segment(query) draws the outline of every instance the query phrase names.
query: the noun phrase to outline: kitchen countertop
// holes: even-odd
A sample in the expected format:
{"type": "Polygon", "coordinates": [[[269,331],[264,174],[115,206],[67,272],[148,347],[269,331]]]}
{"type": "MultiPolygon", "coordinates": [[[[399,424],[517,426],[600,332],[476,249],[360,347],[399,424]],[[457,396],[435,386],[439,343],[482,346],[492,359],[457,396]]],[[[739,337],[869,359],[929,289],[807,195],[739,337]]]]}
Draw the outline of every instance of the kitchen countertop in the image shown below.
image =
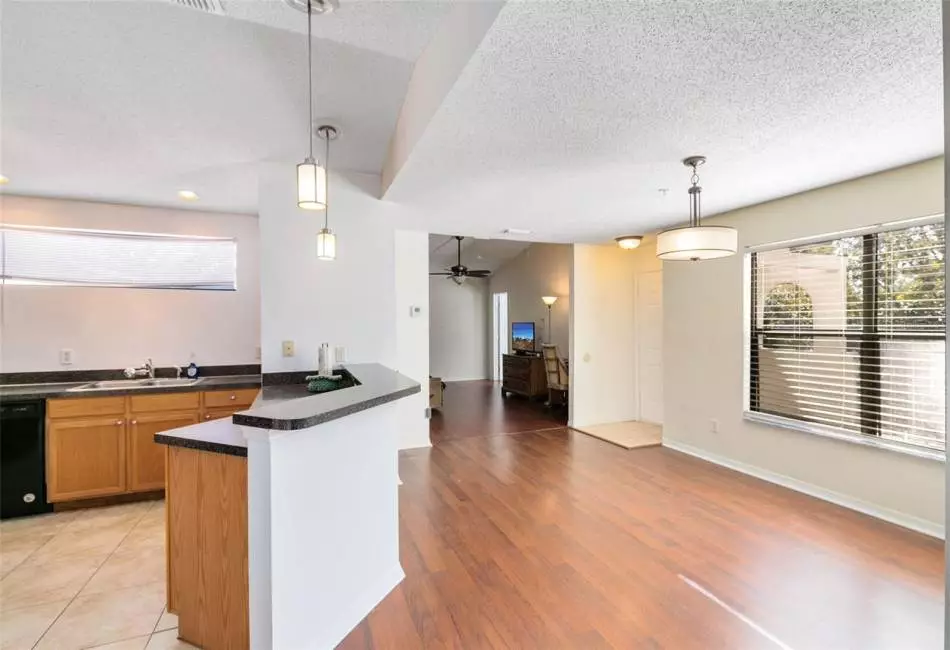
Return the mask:
{"type": "Polygon", "coordinates": [[[261,385],[261,375],[225,375],[219,376],[200,377],[197,383],[179,386],[152,386],[137,388],[110,388],[82,391],[70,390],[92,382],[21,384],[0,385],[0,400],[5,402],[53,398],[83,398],[128,395],[200,391],[255,387],[261,385]]]}
{"type": "Polygon", "coordinates": [[[349,364],[344,367],[359,381],[359,385],[321,394],[310,394],[304,384],[264,386],[251,409],[232,415],[232,421],[222,420],[208,422],[156,434],[155,441],[163,444],[241,456],[247,456],[247,445],[243,432],[238,425],[269,430],[286,431],[305,429],[349,415],[420,392],[421,388],[417,382],[379,364],[349,364]]]}

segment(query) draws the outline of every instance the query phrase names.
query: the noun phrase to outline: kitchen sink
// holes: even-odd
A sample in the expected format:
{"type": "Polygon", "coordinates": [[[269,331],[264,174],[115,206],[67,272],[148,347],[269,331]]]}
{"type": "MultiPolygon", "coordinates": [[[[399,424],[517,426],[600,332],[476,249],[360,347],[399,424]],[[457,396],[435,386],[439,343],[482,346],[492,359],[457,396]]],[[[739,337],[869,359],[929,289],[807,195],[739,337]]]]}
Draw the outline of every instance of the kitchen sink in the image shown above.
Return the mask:
{"type": "Polygon", "coordinates": [[[202,379],[180,378],[162,378],[156,379],[146,378],[144,379],[122,380],[107,380],[88,383],[68,390],[73,391],[98,391],[122,389],[140,389],[162,387],[171,387],[180,386],[185,387],[194,385],[199,383],[202,379]]]}

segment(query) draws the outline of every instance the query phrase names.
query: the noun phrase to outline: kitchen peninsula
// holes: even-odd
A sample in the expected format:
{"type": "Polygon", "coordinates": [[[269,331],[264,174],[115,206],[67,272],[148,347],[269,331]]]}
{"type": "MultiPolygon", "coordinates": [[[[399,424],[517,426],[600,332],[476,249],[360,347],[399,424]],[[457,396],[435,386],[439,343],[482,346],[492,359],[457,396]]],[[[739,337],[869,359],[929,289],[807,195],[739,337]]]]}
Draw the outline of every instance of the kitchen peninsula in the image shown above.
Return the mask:
{"type": "Polygon", "coordinates": [[[403,577],[398,551],[397,400],[420,391],[420,384],[379,364],[347,365],[356,385],[325,394],[309,395],[304,385],[264,385],[252,407],[228,420],[211,421],[157,434],[154,441],[167,446],[167,508],[168,608],[179,615],[179,638],[205,649],[333,648],[403,577]]]}

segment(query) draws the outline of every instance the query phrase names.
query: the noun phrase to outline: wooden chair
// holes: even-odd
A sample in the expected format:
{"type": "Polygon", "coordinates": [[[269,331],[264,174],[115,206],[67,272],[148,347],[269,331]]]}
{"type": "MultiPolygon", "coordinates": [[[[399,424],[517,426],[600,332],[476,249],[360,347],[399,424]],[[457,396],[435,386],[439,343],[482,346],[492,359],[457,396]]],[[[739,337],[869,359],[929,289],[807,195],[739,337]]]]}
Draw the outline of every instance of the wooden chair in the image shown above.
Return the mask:
{"type": "Polygon", "coordinates": [[[567,367],[558,355],[556,345],[550,344],[542,344],[542,354],[545,366],[549,394],[548,405],[552,406],[556,404],[567,404],[569,387],[569,375],[567,367]],[[554,401],[557,395],[558,400],[554,401]]]}

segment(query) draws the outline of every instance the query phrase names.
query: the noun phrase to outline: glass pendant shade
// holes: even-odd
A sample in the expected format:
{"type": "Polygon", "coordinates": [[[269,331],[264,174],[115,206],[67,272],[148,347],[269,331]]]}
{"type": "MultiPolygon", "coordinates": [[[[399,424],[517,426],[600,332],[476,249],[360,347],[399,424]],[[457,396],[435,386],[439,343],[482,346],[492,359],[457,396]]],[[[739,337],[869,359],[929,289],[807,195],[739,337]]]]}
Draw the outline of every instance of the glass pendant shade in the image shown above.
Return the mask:
{"type": "Polygon", "coordinates": [[[738,234],[735,228],[723,226],[705,226],[701,225],[673,229],[662,232],[657,236],[657,257],[663,260],[680,261],[698,261],[725,257],[736,254],[738,247],[738,234]]]}
{"type": "Polygon", "coordinates": [[[335,236],[329,228],[322,228],[318,234],[317,239],[317,258],[321,260],[334,260],[336,256],[336,241],[335,236]]]}
{"type": "Polygon", "coordinates": [[[311,159],[297,165],[297,177],[298,207],[309,210],[325,210],[327,205],[327,180],[326,169],[311,159]]]}

